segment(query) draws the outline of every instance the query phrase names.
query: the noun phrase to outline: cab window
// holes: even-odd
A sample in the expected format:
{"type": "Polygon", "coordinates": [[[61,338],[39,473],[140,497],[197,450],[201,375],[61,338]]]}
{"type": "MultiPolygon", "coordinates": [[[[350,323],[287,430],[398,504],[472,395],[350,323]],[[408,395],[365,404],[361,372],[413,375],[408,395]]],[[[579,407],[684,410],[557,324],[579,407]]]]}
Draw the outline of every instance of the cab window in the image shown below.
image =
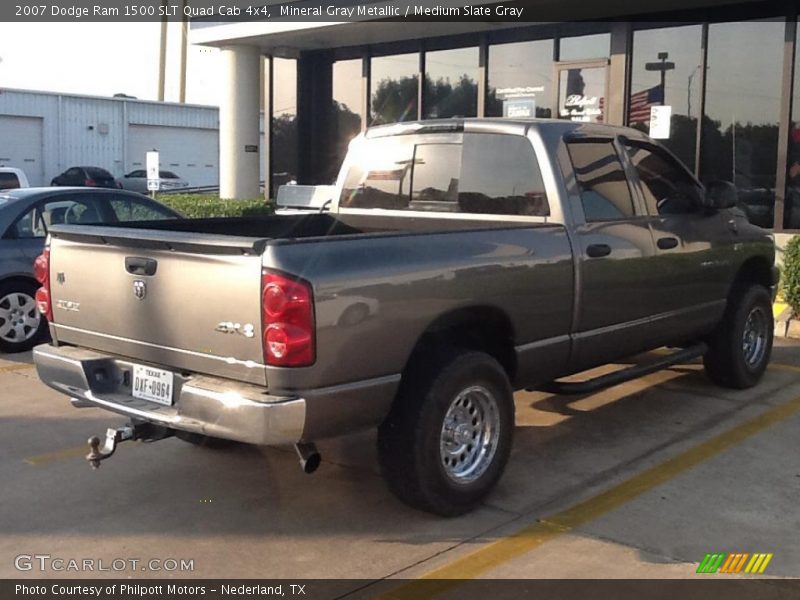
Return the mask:
{"type": "Polygon", "coordinates": [[[665,152],[652,145],[634,142],[626,142],[625,147],[641,183],[641,188],[649,213],[655,215],[698,213],[702,205],[702,188],[687,171],[674,159],[665,152]]]}

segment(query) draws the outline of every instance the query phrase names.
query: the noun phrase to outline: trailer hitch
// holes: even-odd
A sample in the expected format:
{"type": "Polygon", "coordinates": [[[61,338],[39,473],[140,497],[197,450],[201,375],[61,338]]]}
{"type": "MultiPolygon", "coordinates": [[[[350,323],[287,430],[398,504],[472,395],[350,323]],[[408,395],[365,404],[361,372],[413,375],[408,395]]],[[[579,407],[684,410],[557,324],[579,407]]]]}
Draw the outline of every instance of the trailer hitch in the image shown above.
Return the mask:
{"type": "Polygon", "coordinates": [[[105,442],[100,448],[101,439],[95,435],[87,440],[91,451],[85,457],[93,469],[98,469],[102,461],[112,457],[119,444],[126,441],[135,441],[139,440],[147,442],[157,441],[174,435],[174,430],[144,422],[133,422],[119,428],[107,428],[105,442]]]}

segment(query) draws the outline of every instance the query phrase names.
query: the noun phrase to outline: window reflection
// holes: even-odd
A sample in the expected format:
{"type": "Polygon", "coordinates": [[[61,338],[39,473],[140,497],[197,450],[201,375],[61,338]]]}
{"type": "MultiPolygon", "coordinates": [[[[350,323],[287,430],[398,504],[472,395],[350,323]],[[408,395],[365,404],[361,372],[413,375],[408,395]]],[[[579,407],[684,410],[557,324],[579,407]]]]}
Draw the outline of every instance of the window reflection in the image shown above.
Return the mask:
{"type": "Polygon", "coordinates": [[[559,60],[562,61],[599,58],[608,57],[610,53],[611,38],[610,33],[601,33],[599,34],[587,35],[572,37],[565,37],[560,39],[559,50],[559,60]]]}
{"type": "Polygon", "coordinates": [[[355,59],[335,62],[333,66],[333,89],[332,120],[334,128],[332,154],[328,160],[329,170],[326,179],[333,182],[346,154],[350,140],[360,132],[362,122],[361,107],[363,93],[362,88],[362,59],[355,59]]]}
{"type": "Polygon", "coordinates": [[[553,58],[553,40],[538,40],[525,42],[493,45],[489,47],[488,74],[488,95],[486,109],[487,116],[525,117],[551,117],[553,58]]]}
{"type": "Polygon", "coordinates": [[[586,122],[601,122],[605,121],[607,81],[607,66],[601,66],[563,69],[559,71],[559,118],[575,121],[586,122]]]}
{"type": "Polygon", "coordinates": [[[709,26],[709,37],[706,112],[703,121],[703,140],[701,176],[704,182],[719,180],[733,181],[739,191],[740,206],[754,224],[769,228],[773,227],[773,217],[781,80],[781,72],[784,23],[779,21],[751,21],[745,22],[713,24],[709,26]]]}
{"type": "Polygon", "coordinates": [[[701,105],[701,45],[702,25],[687,26],[634,31],[631,84],[628,111],[628,124],[649,134],[651,107],[664,104],[671,107],[672,113],[668,137],[660,139],[692,172],[695,168],[697,120],[701,105]]]}
{"type": "Polygon", "coordinates": [[[298,160],[297,127],[297,84],[296,59],[273,58],[273,73],[274,83],[273,90],[272,147],[273,189],[290,181],[296,181],[298,160]]]}
{"type": "Polygon", "coordinates": [[[787,173],[786,177],[787,185],[785,200],[783,225],[785,229],[800,229],[800,61],[800,27],[795,48],[795,60],[792,117],[787,158],[787,173]]]}
{"type": "Polygon", "coordinates": [[[417,108],[419,57],[417,53],[405,54],[371,58],[371,125],[377,125],[417,119],[417,108]]]}
{"type": "Polygon", "coordinates": [[[425,118],[446,118],[455,116],[470,117],[477,116],[478,84],[478,67],[479,51],[477,47],[450,50],[427,52],[425,57],[426,75],[424,108],[425,106],[425,118]]]}

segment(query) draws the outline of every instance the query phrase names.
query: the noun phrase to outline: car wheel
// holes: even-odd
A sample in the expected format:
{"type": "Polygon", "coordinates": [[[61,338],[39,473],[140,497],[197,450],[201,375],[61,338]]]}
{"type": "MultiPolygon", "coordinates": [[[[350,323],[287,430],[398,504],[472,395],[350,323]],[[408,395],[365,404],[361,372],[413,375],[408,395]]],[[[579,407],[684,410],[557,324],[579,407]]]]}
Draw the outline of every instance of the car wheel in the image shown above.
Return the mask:
{"type": "Polygon", "coordinates": [[[770,294],[763,286],[753,285],[749,287],[737,289],[732,293],[723,319],[709,340],[709,350],[704,357],[705,370],[710,379],[721,386],[737,389],[745,389],[753,386],[761,379],[770,359],[773,341],[774,324],[770,294]]]}
{"type": "Polygon", "coordinates": [[[474,509],[490,492],[502,474],[509,457],[514,429],[514,410],[512,390],[505,371],[495,359],[485,353],[453,349],[447,359],[418,361],[420,368],[412,368],[405,374],[391,413],[379,429],[378,448],[382,473],[389,487],[398,498],[412,507],[443,516],[456,516],[474,509]]]}
{"type": "Polygon", "coordinates": [[[39,286],[34,283],[16,281],[0,284],[0,350],[7,353],[13,353],[27,351],[43,341],[48,336],[48,328],[46,320],[40,313],[35,301],[35,293],[39,286]]]}
{"type": "Polygon", "coordinates": [[[230,447],[238,443],[232,440],[224,439],[186,431],[176,430],[175,435],[177,438],[190,444],[211,449],[222,449],[230,447]]]}

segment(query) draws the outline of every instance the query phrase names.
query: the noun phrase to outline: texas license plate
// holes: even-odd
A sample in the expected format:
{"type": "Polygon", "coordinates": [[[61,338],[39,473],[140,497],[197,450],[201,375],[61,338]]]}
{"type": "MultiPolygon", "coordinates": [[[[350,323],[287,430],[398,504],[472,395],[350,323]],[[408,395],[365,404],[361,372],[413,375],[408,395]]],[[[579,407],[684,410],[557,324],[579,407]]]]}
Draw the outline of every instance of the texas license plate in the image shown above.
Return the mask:
{"type": "Polygon", "coordinates": [[[166,371],[145,366],[138,365],[134,365],[133,370],[132,395],[137,398],[154,402],[165,405],[172,405],[173,379],[173,373],[166,371]]]}

